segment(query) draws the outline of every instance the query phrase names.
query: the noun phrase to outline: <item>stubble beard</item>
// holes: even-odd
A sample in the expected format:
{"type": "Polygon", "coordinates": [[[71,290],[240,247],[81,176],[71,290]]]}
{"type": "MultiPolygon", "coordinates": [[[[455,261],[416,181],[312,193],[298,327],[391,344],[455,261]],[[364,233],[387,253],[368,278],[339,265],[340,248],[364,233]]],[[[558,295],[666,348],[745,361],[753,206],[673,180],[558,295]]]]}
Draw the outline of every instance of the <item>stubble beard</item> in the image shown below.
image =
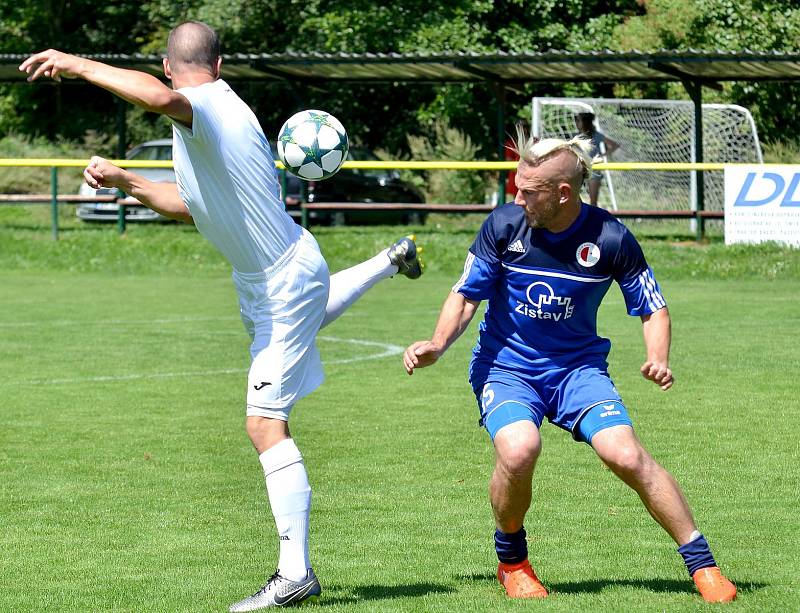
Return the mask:
{"type": "Polygon", "coordinates": [[[548,224],[558,215],[558,202],[549,204],[545,210],[544,209],[540,215],[535,215],[526,209],[525,212],[526,221],[529,226],[534,229],[547,229],[548,224]]]}

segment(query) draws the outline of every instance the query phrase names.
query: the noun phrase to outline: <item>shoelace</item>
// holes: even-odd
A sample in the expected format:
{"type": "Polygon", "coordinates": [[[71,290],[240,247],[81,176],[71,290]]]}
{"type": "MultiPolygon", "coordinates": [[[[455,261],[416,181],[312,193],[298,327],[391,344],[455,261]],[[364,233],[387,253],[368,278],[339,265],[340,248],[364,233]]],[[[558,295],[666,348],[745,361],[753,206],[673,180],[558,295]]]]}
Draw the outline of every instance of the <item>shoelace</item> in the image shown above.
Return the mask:
{"type": "Polygon", "coordinates": [[[268,589],[271,583],[278,578],[284,578],[279,574],[279,570],[276,570],[273,574],[264,585],[263,587],[251,596],[252,597],[258,596],[264,594],[268,589]]]}

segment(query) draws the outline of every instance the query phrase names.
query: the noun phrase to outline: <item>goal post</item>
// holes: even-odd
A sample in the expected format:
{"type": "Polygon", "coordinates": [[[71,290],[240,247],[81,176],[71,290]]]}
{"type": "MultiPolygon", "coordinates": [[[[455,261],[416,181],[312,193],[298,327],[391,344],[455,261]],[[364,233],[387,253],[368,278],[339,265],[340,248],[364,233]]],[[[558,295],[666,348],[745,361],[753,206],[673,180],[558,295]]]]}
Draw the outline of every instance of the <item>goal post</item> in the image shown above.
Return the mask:
{"type": "MultiPolygon", "coordinates": [[[[698,161],[695,145],[695,129],[694,104],[690,101],[589,98],[554,98],[534,97],[532,107],[532,134],[540,138],[570,138],[577,133],[575,115],[588,111],[595,115],[595,128],[620,145],[607,162],[660,162],[689,163],[698,161]]],[[[601,189],[600,203],[612,209],[661,210],[697,210],[697,171],[630,171],[603,171],[605,198],[601,189]]],[[[703,104],[703,161],[723,163],[762,163],[762,155],[755,124],[749,111],[739,105],[703,104]]],[[[706,210],[724,210],[724,184],[722,171],[703,171],[706,210]]]]}

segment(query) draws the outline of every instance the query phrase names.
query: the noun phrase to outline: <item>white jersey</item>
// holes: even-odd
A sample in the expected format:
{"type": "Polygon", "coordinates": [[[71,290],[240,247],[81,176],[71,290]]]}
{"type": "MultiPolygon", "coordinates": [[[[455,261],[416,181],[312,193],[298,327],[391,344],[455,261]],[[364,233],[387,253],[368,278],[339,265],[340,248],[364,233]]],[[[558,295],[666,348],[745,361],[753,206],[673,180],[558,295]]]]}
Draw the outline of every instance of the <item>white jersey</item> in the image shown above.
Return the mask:
{"type": "Polygon", "coordinates": [[[173,158],[179,193],[191,213],[197,228],[230,262],[235,270],[246,273],[264,271],[273,265],[300,237],[300,229],[285,211],[280,198],[280,188],[269,144],[253,112],[222,79],[195,87],[188,87],[177,90],[191,102],[193,117],[191,129],[177,122],[173,124],[173,158]]]}

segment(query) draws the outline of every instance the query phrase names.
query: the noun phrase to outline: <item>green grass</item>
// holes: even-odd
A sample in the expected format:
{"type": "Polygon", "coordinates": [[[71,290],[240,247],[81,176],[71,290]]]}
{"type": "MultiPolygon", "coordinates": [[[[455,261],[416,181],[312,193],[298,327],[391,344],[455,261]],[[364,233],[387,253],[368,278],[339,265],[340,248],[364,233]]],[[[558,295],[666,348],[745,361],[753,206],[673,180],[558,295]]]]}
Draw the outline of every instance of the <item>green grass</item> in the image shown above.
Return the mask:
{"type": "MultiPolygon", "coordinates": [[[[189,227],[136,226],[122,239],[108,226],[67,226],[59,242],[50,241],[46,223],[0,220],[0,416],[0,611],[218,611],[257,588],[275,565],[277,546],[260,468],[242,427],[247,345],[226,266],[189,227]]],[[[419,232],[430,261],[426,275],[415,283],[401,277],[384,282],[321,335],[328,380],[295,408],[291,427],[307,462],[314,492],[311,556],[324,588],[319,611],[482,611],[517,610],[680,611],[709,610],[694,592],[674,546],[648,516],[636,496],[601,466],[588,448],[552,426],[543,426],[544,450],[536,473],[533,510],[527,522],[532,560],[554,597],[538,603],[508,602],[495,582],[491,515],[485,491],[493,460],[488,436],[476,427],[477,411],[465,374],[476,326],[434,367],[406,377],[398,355],[375,356],[429,335],[442,300],[458,274],[475,221],[434,221],[419,232]]],[[[674,389],[664,394],[637,374],[643,351],[638,321],[625,315],[620,291],[612,289],[600,312],[600,331],[614,340],[610,369],[646,446],[680,481],[718,560],[740,589],[740,600],[725,610],[798,610],[800,452],[797,402],[798,251],[774,247],[728,250],[716,240],[697,247],[660,228],[643,241],[674,315],[674,389]]],[[[397,228],[320,229],[317,236],[334,270],[353,263],[397,235],[397,228]]]]}

